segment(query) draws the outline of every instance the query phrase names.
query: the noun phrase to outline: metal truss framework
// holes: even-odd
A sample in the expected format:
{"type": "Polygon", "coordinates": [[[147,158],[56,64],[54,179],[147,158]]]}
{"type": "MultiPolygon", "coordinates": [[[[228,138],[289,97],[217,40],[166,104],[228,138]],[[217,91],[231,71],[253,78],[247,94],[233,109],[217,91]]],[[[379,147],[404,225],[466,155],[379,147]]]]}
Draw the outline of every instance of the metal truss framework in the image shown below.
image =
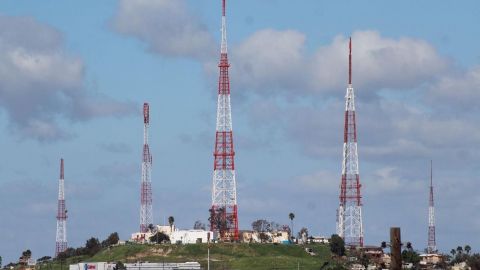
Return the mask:
{"type": "Polygon", "coordinates": [[[214,166],[212,190],[212,205],[210,210],[211,214],[210,219],[211,230],[219,234],[222,241],[236,241],[239,239],[238,228],[238,214],[234,155],[235,157],[233,138],[230,95],[229,64],[227,46],[226,19],[225,8],[226,10],[226,1],[222,0],[222,27],[221,52],[220,61],[218,66],[220,70],[218,88],[216,134],[214,156],[214,166]]]}
{"type": "Polygon", "coordinates": [[[347,88],[346,97],[344,135],[342,170],[342,176],[340,188],[340,204],[337,213],[337,234],[344,239],[346,245],[351,246],[363,246],[362,204],[361,199],[361,187],[359,175],[357,143],[355,104],[354,101],[355,97],[352,85],[352,47],[350,38],[349,49],[349,83],[347,88]]]}
{"type": "Polygon", "coordinates": [[[66,228],[67,212],[65,203],[64,184],[64,162],[63,157],[60,161],[60,176],[58,190],[58,197],[57,218],[56,241],[55,256],[58,257],[59,253],[64,252],[67,248],[67,233],[66,228]]]}
{"type": "Polygon", "coordinates": [[[141,190],[141,196],[140,219],[140,232],[147,232],[150,224],[153,224],[152,203],[151,173],[152,161],[152,156],[149,149],[148,137],[149,121],[149,104],[145,102],[143,107],[144,123],[144,141],[143,150],[142,167],[141,190]]]}

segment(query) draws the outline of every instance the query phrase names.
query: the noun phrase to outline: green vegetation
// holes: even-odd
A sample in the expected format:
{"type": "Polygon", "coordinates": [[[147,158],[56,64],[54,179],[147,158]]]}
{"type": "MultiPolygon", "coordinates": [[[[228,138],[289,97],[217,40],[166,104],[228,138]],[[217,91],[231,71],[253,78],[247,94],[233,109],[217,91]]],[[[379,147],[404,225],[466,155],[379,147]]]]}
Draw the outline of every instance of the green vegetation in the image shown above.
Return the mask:
{"type": "MultiPolygon", "coordinates": [[[[295,269],[299,266],[303,270],[312,269],[319,269],[323,266],[326,266],[322,269],[338,269],[336,264],[332,261],[330,249],[328,245],[313,244],[304,246],[290,245],[258,244],[235,244],[224,243],[211,245],[210,254],[210,263],[211,269],[295,269]],[[304,248],[310,248],[314,255],[309,255],[304,248]]],[[[197,261],[205,268],[207,264],[207,244],[175,245],[176,244],[153,245],[130,244],[105,248],[101,250],[92,257],[85,255],[67,258],[63,262],[63,269],[67,269],[66,265],[82,261],[93,262],[100,262],[102,261],[127,263],[141,261],[156,262],[178,262],[197,261]]],[[[60,270],[60,261],[57,260],[44,269],[60,270]]]]}
{"type": "Polygon", "coordinates": [[[341,256],[345,255],[345,250],[346,252],[344,240],[339,236],[336,234],[335,234],[331,236],[330,243],[330,248],[331,252],[339,256],[341,256]]]}

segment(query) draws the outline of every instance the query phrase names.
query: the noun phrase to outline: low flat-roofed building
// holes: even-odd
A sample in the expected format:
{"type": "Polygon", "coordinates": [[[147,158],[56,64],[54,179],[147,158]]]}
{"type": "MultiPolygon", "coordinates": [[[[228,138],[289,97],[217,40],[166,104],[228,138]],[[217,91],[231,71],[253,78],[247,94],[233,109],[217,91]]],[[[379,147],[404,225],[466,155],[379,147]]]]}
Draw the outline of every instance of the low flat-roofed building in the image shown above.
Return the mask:
{"type": "Polygon", "coordinates": [[[308,238],[308,241],[311,243],[316,243],[327,244],[329,243],[329,239],[327,237],[321,236],[312,236],[308,238]]]}
{"type": "Polygon", "coordinates": [[[82,263],[72,264],[69,266],[69,270],[113,270],[116,265],[116,264],[109,263],[105,262],[80,262],[82,263]]]}
{"type": "Polygon", "coordinates": [[[174,263],[155,263],[143,262],[139,262],[137,263],[128,263],[124,264],[127,270],[200,270],[201,268],[200,264],[197,262],[174,263]]]}
{"type": "Polygon", "coordinates": [[[423,265],[436,265],[442,263],[444,258],[443,257],[441,254],[437,254],[436,253],[432,254],[421,254],[419,255],[421,259],[420,264],[423,265]]]}
{"type": "Polygon", "coordinates": [[[142,243],[148,243],[151,236],[153,236],[153,233],[149,232],[141,233],[143,232],[136,232],[131,235],[131,239],[133,242],[142,243]]]}
{"type": "Polygon", "coordinates": [[[188,244],[203,243],[207,243],[208,241],[208,234],[210,234],[210,241],[213,241],[212,236],[213,238],[213,232],[209,231],[201,230],[177,230],[173,232],[172,232],[170,236],[170,242],[173,243],[188,244]]]}

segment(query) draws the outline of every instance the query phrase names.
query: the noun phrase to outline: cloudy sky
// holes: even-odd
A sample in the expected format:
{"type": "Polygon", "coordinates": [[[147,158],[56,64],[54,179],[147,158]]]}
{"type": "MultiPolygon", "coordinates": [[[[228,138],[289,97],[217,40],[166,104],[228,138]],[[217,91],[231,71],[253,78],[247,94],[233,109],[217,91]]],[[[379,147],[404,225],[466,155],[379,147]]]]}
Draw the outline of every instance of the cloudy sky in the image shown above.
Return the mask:
{"type": "MultiPolygon", "coordinates": [[[[402,226],[402,237],[422,251],[426,246],[429,162],[433,158],[436,197],[437,241],[440,250],[447,251],[459,245],[469,244],[478,252],[480,248],[480,230],[479,197],[480,93],[480,5],[478,1],[444,2],[432,1],[370,2],[301,0],[230,0],[228,4],[228,30],[231,67],[233,119],[235,134],[240,228],[247,230],[254,219],[264,218],[288,225],[288,212],[296,213],[295,230],[306,226],[313,235],[331,235],[334,231],[341,170],[344,98],[347,79],[348,37],[353,39],[353,83],[356,88],[360,171],[363,190],[365,239],[367,244],[377,244],[387,239],[390,226],[402,226]]],[[[138,228],[140,167],[142,143],[142,102],[151,103],[151,146],[153,158],[154,221],[161,224],[172,214],[180,228],[191,228],[196,220],[207,221],[210,198],[215,123],[217,63],[219,47],[220,0],[103,0],[65,1],[3,0],[0,4],[0,250],[5,263],[16,260],[28,247],[36,258],[54,253],[57,184],[60,158],[65,158],[66,197],[69,216],[67,228],[69,246],[80,247],[89,236],[103,238],[115,230],[125,239],[138,228]]]]}

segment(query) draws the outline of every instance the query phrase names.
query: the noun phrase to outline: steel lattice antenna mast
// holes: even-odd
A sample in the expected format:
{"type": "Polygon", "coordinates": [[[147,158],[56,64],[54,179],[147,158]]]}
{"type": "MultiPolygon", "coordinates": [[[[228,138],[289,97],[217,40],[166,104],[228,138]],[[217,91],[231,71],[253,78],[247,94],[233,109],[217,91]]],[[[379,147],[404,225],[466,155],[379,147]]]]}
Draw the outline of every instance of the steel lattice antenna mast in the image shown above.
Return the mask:
{"type": "Polygon", "coordinates": [[[143,151],[142,168],[141,191],[141,197],[140,220],[140,232],[147,232],[150,224],[153,224],[152,205],[152,198],[151,177],[152,157],[150,153],[148,140],[149,118],[149,104],[145,102],[143,107],[144,123],[144,140],[143,151]]]}
{"type": "Polygon", "coordinates": [[[346,245],[351,246],[363,246],[362,208],[361,195],[361,187],[359,175],[357,144],[356,121],[354,99],[354,90],[352,86],[352,44],[350,37],[349,48],[349,81],[346,94],[345,120],[344,131],[344,139],[343,154],[341,188],[339,199],[340,203],[337,214],[337,234],[344,239],[346,245]]]}
{"type": "Polygon", "coordinates": [[[67,212],[65,204],[64,187],[64,162],[63,157],[60,161],[60,174],[58,194],[58,202],[57,215],[56,220],[57,218],[56,242],[55,255],[57,257],[59,253],[64,252],[67,248],[67,235],[66,226],[67,212]]]}
{"type": "Polygon", "coordinates": [[[434,201],[433,180],[433,162],[431,161],[430,183],[430,191],[429,204],[428,235],[428,243],[427,250],[429,254],[435,253],[437,251],[436,247],[435,230],[435,220],[434,205],[434,201]]]}
{"type": "Polygon", "coordinates": [[[232,125],[230,95],[229,66],[227,47],[226,22],[226,1],[222,0],[222,27],[221,54],[220,61],[218,66],[220,71],[218,87],[218,102],[217,113],[216,134],[214,156],[214,165],[212,195],[212,205],[210,211],[210,220],[211,230],[218,233],[223,241],[237,241],[239,236],[238,233],[238,215],[234,158],[235,153],[234,149],[232,125]]]}

